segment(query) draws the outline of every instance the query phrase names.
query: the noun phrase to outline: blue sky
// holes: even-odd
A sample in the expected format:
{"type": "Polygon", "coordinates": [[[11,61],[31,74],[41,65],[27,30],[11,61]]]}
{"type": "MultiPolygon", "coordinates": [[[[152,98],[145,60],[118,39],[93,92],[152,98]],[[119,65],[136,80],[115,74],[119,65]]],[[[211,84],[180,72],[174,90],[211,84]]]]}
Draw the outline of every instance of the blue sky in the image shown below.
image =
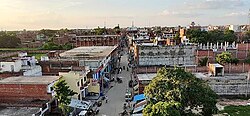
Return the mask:
{"type": "Polygon", "coordinates": [[[113,27],[118,24],[123,27],[131,26],[133,20],[136,26],[178,26],[176,25],[187,26],[194,20],[196,24],[205,25],[211,24],[212,25],[239,24],[248,24],[248,13],[250,6],[250,0],[0,0],[0,29],[5,30],[37,29],[48,28],[54,29],[67,28],[91,28],[99,26],[102,27],[105,25],[108,27],[113,27]]]}

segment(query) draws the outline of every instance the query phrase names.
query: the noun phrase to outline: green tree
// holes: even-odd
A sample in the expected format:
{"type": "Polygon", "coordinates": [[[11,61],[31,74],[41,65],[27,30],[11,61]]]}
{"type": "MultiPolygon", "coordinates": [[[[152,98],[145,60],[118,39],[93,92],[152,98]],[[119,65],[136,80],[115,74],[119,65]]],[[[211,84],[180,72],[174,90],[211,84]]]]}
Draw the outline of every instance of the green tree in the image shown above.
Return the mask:
{"type": "Polygon", "coordinates": [[[4,31],[0,32],[0,47],[3,48],[14,48],[19,47],[20,43],[21,43],[20,39],[16,37],[16,33],[12,32],[2,32],[4,31]]]}
{"type": "Polygon", "coordinates": [[[121,30],[119,24],[118,25],[114,27],[114,30],[116,34],[120,34],[121,32],[121,30]]]}
{"type": "Polygon", "coordinates": [[[224,31],[224,41],[226,41],[230,43],[234,43],[232,42],[237,41],[237,37],[234,33],[234,31],[230,30],[228,30],[228,29],[224,31]]]}
{"type": "Polygon", "coordinates": [[[250,30],[246,32],[245,32],[243,37],[243,41],[250,41],[250,30]]]}
{"type": "Polygon", "coordinates": [[[227,52],[222,52],[222,53],[217,55],[216,58],[216,62],[221,63],[219,64],[231,63],[232,56],[231,53],[227,52]]]}
{"type": "Polygon", "coordinates": [[[237,58],[231,58],[231,61],[229,62],[236,64],[236,66],[239,62],[239,59],[237,58]]]}
{"type": "Polygon", "coordinates": [[[205,58],[201,58],[199,61],[199,66],[206,66],[208,62],[208,57],[203,57],[205,58]]]}
{"type": "Polygon", "coordinates": [[[158,71],[157,76],[153,78],[149,85],[145,87],[144,93],[148,101],[146,108],[142,111],[145,116],[155,116],[162,115],[166,116],[191,115],[196,115],[190,109],[197,109],[200,111],[199,115],[210,116],[214,113],[216,113],[217,109],[215,105],[217,102],[217,96],[206,83],[202,80],[195,77],[194,75],[179,68],[171,69],[167,69],[163,68],[158,71]]]}
{"type": "Polygon", "coordinates": [[[98,28],[93,29],[95,30],[95,34],[98,35],[102,35],[107,33],[107,32],[106,28],[100,28],[98,25],[98,28]]]}
{"type": "Polygon", "coordinates": [[[68,85],[67,87],[67,82],[66,84],[65,80],[61,79],[59,79],[59,81],[55,83],[55,85],[53,87],[56,94],[55,97],[58,101],[59,103],[58,107],[59,105],[59,107],[62,111],[63,115],[65,115],[66,116],[69,111],[69,106],[68,106],[71,100],[71,96],[75,95],[73,94],[77,94],[77,93],[70,89],[68,85]]]}

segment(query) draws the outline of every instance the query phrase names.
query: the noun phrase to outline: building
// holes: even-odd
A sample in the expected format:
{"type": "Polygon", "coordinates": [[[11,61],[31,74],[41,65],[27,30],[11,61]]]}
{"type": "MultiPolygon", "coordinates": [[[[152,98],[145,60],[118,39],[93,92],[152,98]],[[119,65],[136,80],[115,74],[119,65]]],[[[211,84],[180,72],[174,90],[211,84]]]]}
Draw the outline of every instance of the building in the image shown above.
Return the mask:
{"type": "Polygon", "coordinates": [[[195,65],[195,54],[196,46],[191,46],[193,45],[187,46],[159,46],[144,44],[137,44],[134,48],[134,56],[135,62],[137,67],[136,68],[137,73],[147,73],[145,72],[151,73],[155,73],[159,67],[166,66],[166,67],[181,66],[186,67],[195,65]]]}
{"type": "Polygon", "coordinates": [[[241,29],[239,25],[229,25],[229,30],[231,30],[235,32],[241,32],[241,29]]]}
{"type": "MultiPolygon", "coordinates": [[[[75,48],[71,50],[66,51],[60,54],[60,58],[56,59],[52,59],[43,61],[39,61],[40,66],[41,64],[43,75],[59,75],[59,72],[80,71],[87,71],[86,68],[90,70],[91,74],[87,77],[92,79],[90,83],[94,86],[89,86],[89,90],[94,92],[93,93],[101,92],[100,88],[108,87],[108,82],[106,81],[110,79],[111,72],[116,68],[116,64],[118,57],[117,46],[90,46],[86,47],[81,47],[75,48]]],[[[85,96],[83,93],[83,97],[85,96]]]]}
{"type": "Polygon", "coordinates": [[[37,105],[41,106],[41,105],[46,103],[52,99],[53,90],[52,87],[54,84],[59,78],[58,76],[50,76],[30,77],[26,77],[20,76],[18,77],[10,77],[0,80],[0,102],[1,104],[14,106],[16,104],[21,104],[29,106],[37,106],[37,105]]]}
{"type": "Polygon", "coordinates": [[[74,71],[78,71],[85,70],[85,67],[83,66],[80,67],[79,65],[79,61],[75,60],[70,60],[54,59],[48,59],[50,60],[39,61],[39,63],[42,68],[42,75],[59,75],[59,72],[65,72],[74,71]]]}
{"type": "Polygon", "coordinates": [[[71,50],[64,52],[60,54],[60,59],[69,60],[67,61],[75,60],[79,61],[79,66],[88,66],[91,70],[96,71],[100,73],[102,71],[103,73],[105,69],[105,72],[110,72],[113,67],[114,69],[115,64],[114,64],[117,58],[117,46],[89,46],[87,47],[81,47],[75,48],[71,50]]]}
{"type": "Polygon", "coordinates": [[[17,34],[17,38],[19,38],[21,42],[21,44],[28,43],[34,41],[36,41],[36,38],[37,32],[33,31],[28,31],[24,30],[18,33],[17,34]]]}
{"type": "Polygon", "coordinates": [[[73,45],[77,47],[88,46],[114,46],[119,44],[120,42],[120,35],[86,35],[82,36],[76,36],[74,42],[75,40],[75,45],[73,45]]]}
{"type": "Polygon", "coordinates": [[[224,67],[222,65],[215,63],[217,64],[209,64],[209,74],[213,76],[224,76],[224,67]]]}
{"type": "Polygon", "coordinates": [[[82,100],[86,97],[88,90],[89,80],[87,84],[87,76],[88,70],[86,73],[85,71],[79,72],[71,71],[67,73],[61,73],[59,74],[62,79],[66,82],[70,89],[77,93],[73,96],[71,97],[74,99],[82,100]]]}
{"type": "Polygon", "coordinates": [[[137,74],[136,76],[136,80],[138,83],[138,87],[137,84],[134,88],[134,91],[135,93],[138,88],[139,92],[134,94],[139,94],[137,93],[142,94],[144,93],[144,87],[148,85],[151,81],[157,74],[155,73],[149,73],[147,74],[137,74]]]}
{"type": "Polygon", "coordinates": [[[242,96],[249,95],[250,88],[248,85],[249,82],[248,78],[249,78],[246,73],[234,74],[226,74],[223,76],[219,76],[209,77],[211,76],[206,74],[200,73],[194,73],[194,74],[196,77],[206,81],[214,92],[219,95],[224,96],[242,96]]]}
{"type": "Polygon", "coordinates": [[[9,61],[6,61],[0,62],[0,72],[20,72],[22,67],[22,61],[20,60],[13,60],[9,61]]]}

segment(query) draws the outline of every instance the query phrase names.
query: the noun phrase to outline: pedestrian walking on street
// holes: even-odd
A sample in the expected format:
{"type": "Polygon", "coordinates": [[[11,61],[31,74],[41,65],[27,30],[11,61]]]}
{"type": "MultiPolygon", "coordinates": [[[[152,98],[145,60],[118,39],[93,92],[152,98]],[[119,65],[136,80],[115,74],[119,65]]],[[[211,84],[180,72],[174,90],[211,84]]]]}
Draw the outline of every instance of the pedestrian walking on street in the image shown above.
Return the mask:
{"type": "Polygon", "coordinates": [[[106,100],[106,103],[108,103],[108,96],[105,96],[106,100]]]}

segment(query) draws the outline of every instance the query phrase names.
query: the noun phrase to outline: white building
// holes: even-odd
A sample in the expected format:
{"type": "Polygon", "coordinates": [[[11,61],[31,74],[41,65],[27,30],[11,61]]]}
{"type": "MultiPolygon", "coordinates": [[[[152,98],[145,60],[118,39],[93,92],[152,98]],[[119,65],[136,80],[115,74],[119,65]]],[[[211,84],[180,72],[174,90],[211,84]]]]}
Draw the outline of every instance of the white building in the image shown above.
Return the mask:
{"type": "Polygon", "coordinates": [[[239,25],[230,25],[229,28],[229,30],[231,30],[235,32],[240,32],[241,30],[239,25]]]}
{"type": "Polygon", "coordinates": [[[19,72],[21,70],[22,66],[22,61],[20,60],[16,60],[12,61],[0,62],[0,72],[19,72]]]}

